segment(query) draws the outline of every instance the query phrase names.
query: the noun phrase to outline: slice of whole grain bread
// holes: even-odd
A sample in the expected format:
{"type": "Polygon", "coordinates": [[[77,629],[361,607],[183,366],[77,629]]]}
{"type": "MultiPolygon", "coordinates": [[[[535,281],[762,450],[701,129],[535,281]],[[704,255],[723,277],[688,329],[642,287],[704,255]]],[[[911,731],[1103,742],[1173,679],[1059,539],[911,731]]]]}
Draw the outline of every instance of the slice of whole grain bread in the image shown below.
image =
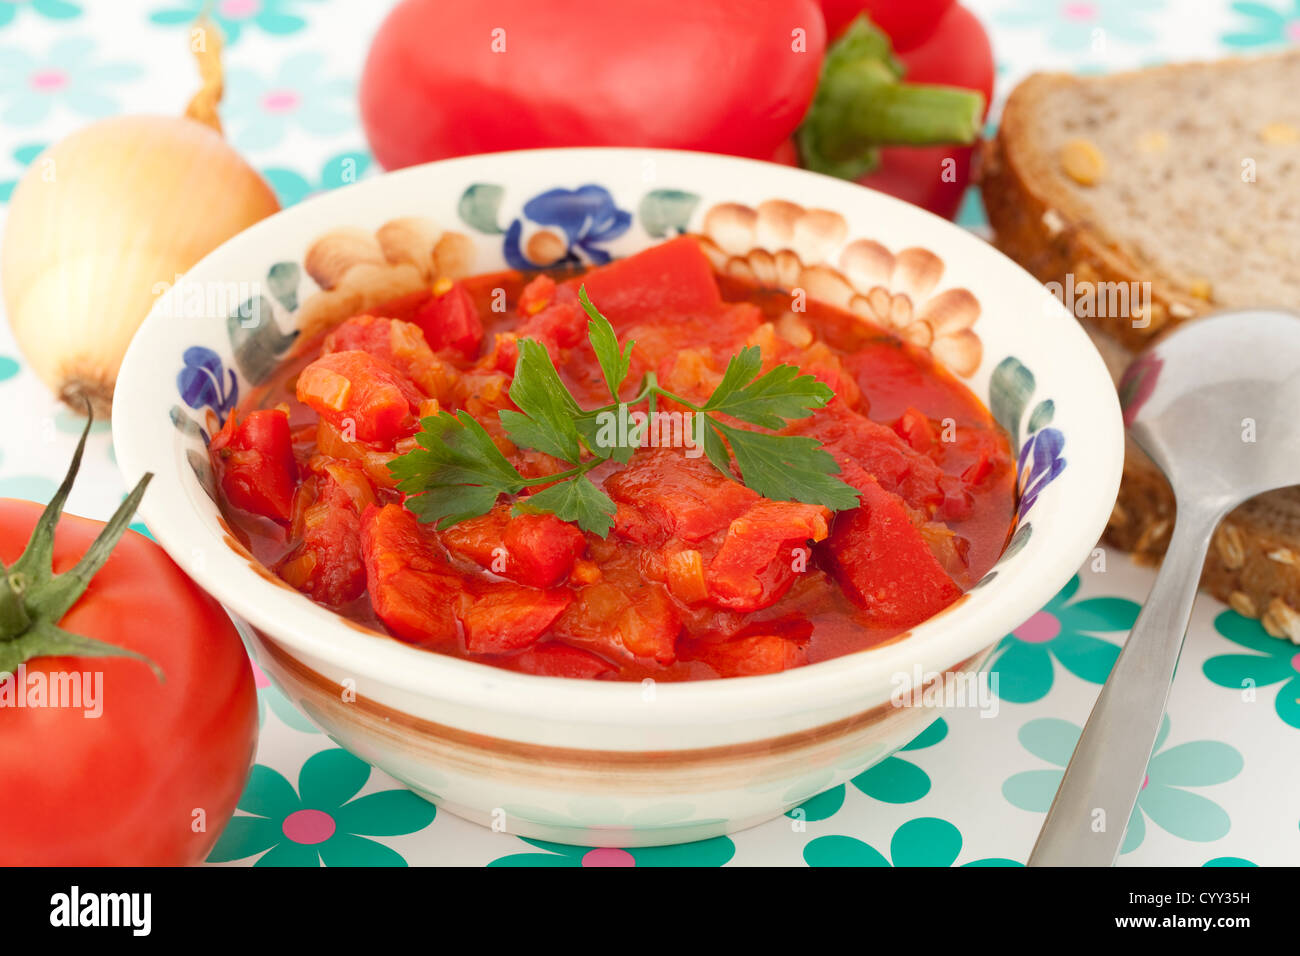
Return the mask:
{"type": "MultiPolygon", "coordinates": [[[[1068,299],[1119,377],[1133,351],[1176,323],[1212,310],[1261,306],[1300,309],[1300,49],[1272,56],[1160,67],[1102,77],[1035,74],[1014,89],[1005,106],[998,134],[985,150],[981,189],[998,247],[1068,299]],[[1105,292],[1119,287],[1135,293],[1127,298],[1105,292]],[[1091,301],[1076,293],[1093,289],[1091,301]]],[[[1260,618],[1269,633],[1300,643],[1300,487],[1262,495],[1231,513],[1216,532],[1202,584],[1241,613],[1260,618]]],[[[1130,442],[1121,492],[1108,528],[1107,539],[1145,559],[1157,560],[1167,546],[1175,512],[1172,493],[1160,472],[1130,442]]]]}

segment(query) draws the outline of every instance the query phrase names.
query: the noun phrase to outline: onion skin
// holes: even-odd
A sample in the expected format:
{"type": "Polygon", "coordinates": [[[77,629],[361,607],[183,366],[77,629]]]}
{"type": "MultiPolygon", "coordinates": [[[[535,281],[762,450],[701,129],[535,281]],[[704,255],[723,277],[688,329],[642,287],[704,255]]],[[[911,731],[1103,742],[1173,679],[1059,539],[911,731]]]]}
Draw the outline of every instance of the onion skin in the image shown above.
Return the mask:
{"type": "Polygon", "coordinates": [[[210,126],[184,117],[130,116],[104,120],[76,132],[37,157],[13,193],[3,241],[2,281],[8,318],[18,344],[31,367],[61,400],[81,414],[88,399],[97,416],[109,416],[117,372],[130,339],[160,293],[216,246],[280,208],[274,193],[257,172],[210,126]]]}

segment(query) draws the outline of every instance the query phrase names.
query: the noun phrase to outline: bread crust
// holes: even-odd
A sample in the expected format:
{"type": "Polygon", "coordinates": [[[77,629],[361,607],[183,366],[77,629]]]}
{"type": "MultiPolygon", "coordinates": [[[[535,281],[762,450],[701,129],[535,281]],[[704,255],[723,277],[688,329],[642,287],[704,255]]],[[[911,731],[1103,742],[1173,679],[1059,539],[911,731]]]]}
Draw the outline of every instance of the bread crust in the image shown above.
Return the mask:
{"type": "Polygon", "coordinates": [[[1091,319],[1097,328],[1133,351],[1141,348],[1163,329],[1208,311],[1211,304],[1149,271],[1123,244],[1107,237],[1101,225],[1091,221],[1085,208],[1071,194],[1063,180],[1058,157],[1047,155],[1037,147],[1030,122],[1045,97],[1057,87],[1089,82],[1066,74],[1033,74],[1014,89],[1005,106],[997,135],[984,144],[980,187],[996,246],[1043,282],[1062,282],[1072,273],[1076,287],[1086,283],[1116,283],[1151,282],[1148,314],[1096,316],[1091,319]]]}

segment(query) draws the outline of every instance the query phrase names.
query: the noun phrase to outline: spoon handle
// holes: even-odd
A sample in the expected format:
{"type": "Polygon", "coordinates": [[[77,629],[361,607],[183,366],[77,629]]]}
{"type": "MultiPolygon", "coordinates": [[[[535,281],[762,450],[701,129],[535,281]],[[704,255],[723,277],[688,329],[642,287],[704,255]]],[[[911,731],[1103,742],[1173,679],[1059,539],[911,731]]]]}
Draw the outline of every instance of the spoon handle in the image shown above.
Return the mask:
{"type": "Polygon", "coordinates": [[[1078,742],[1028,862],[1030,866],[1111,866],[1117,857],[1129,819],[1141,789],[1162,718],[1194,602],[1209,541],[1221,513],[1189,507],[1179,510],[1172,538],[1155,583],[1098,698],[1078,742]]]}

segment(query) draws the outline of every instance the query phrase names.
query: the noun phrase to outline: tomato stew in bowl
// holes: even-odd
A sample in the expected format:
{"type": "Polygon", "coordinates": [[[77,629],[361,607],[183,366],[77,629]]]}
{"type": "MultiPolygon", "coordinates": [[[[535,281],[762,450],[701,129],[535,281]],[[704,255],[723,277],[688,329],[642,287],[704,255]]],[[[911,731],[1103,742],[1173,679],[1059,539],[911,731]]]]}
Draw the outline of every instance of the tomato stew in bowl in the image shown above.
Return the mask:
{"type": "Polygon", "coordinates": [[[772,673],[858,651],[898,637],[959,599],[998,560],[1015,516],[1015,464],[1007,437],[975,396],[926,352],[845,311],[715,274],[695,240],[685,236],[585,272],[495,273],[435,285],[355,316],[296,348],[275,375],[251,393],[210,442],[226,521],[255,557],[291,586],[362,625],[433,651],[535,674],[584,678],[675,681],[772,673]],[[608,405],[612,394],[578,290],[611,322],[626,374],[618,390],[624,456],[583,444],[582,462],[556,456],[544,436],[527,443],[512,393],[526,339],[543,347],[559,376],[549,396],[563,405],[565,388],[582,411],[608,405]],[[468,488],[479,507],[427,509],[393,461],[428,454],[428,433],[477,435],[470,418],[526,484],[515,496],[468,488]],[[798,478],[800,464],[779,450],[766,462],[743,457],[735,442],[753,435],[801,439],[800,455],[820,443],[851,490],[849,504],[832,511],[813,494],[780,501],[753,490],[762,467],[771,482],[798,478]],[[796,410],[775,376],[747,393],[782,412],[768,427],[720,412],[716,432],[700,411],[723,386],[731,360],[756,347],[763,374],[786,365],[803,372],[789,389],[809,393],[813,377],[826,389],[796,410]],[[531,497],[576,469],[608,512],[608,526],[575,519],[561,507],[530,507],[531,497]],[[660,398],[639,434],[631,407],[649,381],[681,400],[660,398]]]}

